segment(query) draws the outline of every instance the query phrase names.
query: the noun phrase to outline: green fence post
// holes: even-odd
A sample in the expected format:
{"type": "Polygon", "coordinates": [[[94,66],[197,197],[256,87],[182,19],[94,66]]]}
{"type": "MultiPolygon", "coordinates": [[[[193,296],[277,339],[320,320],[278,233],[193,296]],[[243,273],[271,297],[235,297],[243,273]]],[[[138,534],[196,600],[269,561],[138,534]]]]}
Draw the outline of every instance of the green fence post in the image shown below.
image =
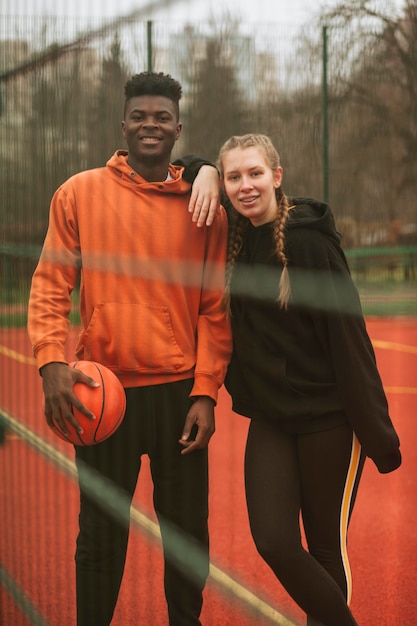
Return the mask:
{"type": "Polygon", "coordinates": [[[153,62],[152,58],[153,54],[152,33],[152,21],[147,21],[147,68],[149,72],[153,72],[153,62]]]}
{"type": "Polygon", "coordinates": [[[322,139],[323,143],[322,149],[323,151],[322,157],[323,177],[323,200],[328,203],[329,199],[329,132],[328,109],[328,62],[327,39],[327,26],[323,26],[322,33],[322,43],[323,57],[322,64],[323,68],[322,75],[322,101],[323,135],[322,139]]]}

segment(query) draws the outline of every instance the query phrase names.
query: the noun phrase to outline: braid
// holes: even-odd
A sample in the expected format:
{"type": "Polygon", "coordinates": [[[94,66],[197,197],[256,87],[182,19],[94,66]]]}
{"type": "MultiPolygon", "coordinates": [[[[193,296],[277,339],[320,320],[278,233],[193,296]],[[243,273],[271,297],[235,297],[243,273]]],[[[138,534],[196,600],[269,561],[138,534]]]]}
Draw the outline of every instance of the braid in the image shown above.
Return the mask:
{"type": "MultiPolygon", "coordinates": [[[[235,212],[232,217],[233,221],[229,227],[228,249],[227,256],[225,280],[225,289],[222,300],[222,308],[230,314],[231,284],[235,262],[243,243],[244,234],[248,224],[248,220],[235,212]]],[[[231,202],[227,199],[229,203],[231,202]]]]}
{"type": "Polygon", "coordinates": [[[289,300],[291,294],[290,283],[290,279],[288,271],[288,260],[285,253],[285,228],[290,208],[287,197],[280,186],[276,192],[278,204],[278,212],[274,223],[273,238],[274,236],[276,255],[281,260],[283,267],[279,284],[279,292],[278,301],[281,307],[282,308],[287,309],[289,300]]]}

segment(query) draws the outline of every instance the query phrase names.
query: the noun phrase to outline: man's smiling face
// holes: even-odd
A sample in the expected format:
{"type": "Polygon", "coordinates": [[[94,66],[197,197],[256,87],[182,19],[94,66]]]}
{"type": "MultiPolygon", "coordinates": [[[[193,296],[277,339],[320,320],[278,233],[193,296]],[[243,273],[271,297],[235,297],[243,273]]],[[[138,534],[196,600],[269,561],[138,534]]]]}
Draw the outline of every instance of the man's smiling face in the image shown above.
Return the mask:
{"type": "Polygon", "coordinates": [[[178,112],[174,102],[170,99],[160,95],[143,95],[129,99],[126,104],[125,119],[122,123],[122,131],[128,147],[130,164],[138,163],[154,164],[164,162],[169,162],[174,144],[180,135],[182,126],[178,120],[178,112]]]}

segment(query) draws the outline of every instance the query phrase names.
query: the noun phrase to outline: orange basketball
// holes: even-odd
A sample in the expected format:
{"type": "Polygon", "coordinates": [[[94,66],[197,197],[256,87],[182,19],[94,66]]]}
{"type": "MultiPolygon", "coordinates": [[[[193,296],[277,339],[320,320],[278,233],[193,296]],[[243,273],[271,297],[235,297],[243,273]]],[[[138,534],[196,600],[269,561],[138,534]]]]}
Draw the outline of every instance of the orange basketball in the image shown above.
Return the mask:
{"type": "Polygon", "coordinates": [[[76,361],[69,364],[73,368],[78,369],[99,383],[101,387],[91,387],[83,383],[74,383],[74,393],[89,410],[95,415],[96,419],[92,420],[78,411],[75,407],[71,407],[73,415],[81,425],[84,431],[82,434],[77,433],[73,426],[67,422],[68,436],[64,435],[58,426],[54,424],[53,431],[59,437],[76,445],[91,446],[105,440],[115,432],[123,420],[126,407],[126,398],[124,389],[121,383],[114,373],[106,367],[96,362],[90,361],[76,361]]]}

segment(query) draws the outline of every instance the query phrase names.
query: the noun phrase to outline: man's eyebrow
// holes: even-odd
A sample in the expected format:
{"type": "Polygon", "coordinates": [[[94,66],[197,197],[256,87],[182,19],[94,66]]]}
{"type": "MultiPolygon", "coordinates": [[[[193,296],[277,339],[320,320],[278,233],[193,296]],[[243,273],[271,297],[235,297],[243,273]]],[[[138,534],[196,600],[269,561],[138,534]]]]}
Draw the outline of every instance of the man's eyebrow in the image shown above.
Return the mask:
{"type": "MultiPolygon", "coordinates": [[[[172,114],[169,110],[165,109],[161,109],[163,110],[156,111],[152,114],[157,115],[166,114],[172,116],[172,114]]],[[[147,111],[143,109],[135,108],[133,109],[132,109],[130,113],[147,113],[147,111]]]]}

